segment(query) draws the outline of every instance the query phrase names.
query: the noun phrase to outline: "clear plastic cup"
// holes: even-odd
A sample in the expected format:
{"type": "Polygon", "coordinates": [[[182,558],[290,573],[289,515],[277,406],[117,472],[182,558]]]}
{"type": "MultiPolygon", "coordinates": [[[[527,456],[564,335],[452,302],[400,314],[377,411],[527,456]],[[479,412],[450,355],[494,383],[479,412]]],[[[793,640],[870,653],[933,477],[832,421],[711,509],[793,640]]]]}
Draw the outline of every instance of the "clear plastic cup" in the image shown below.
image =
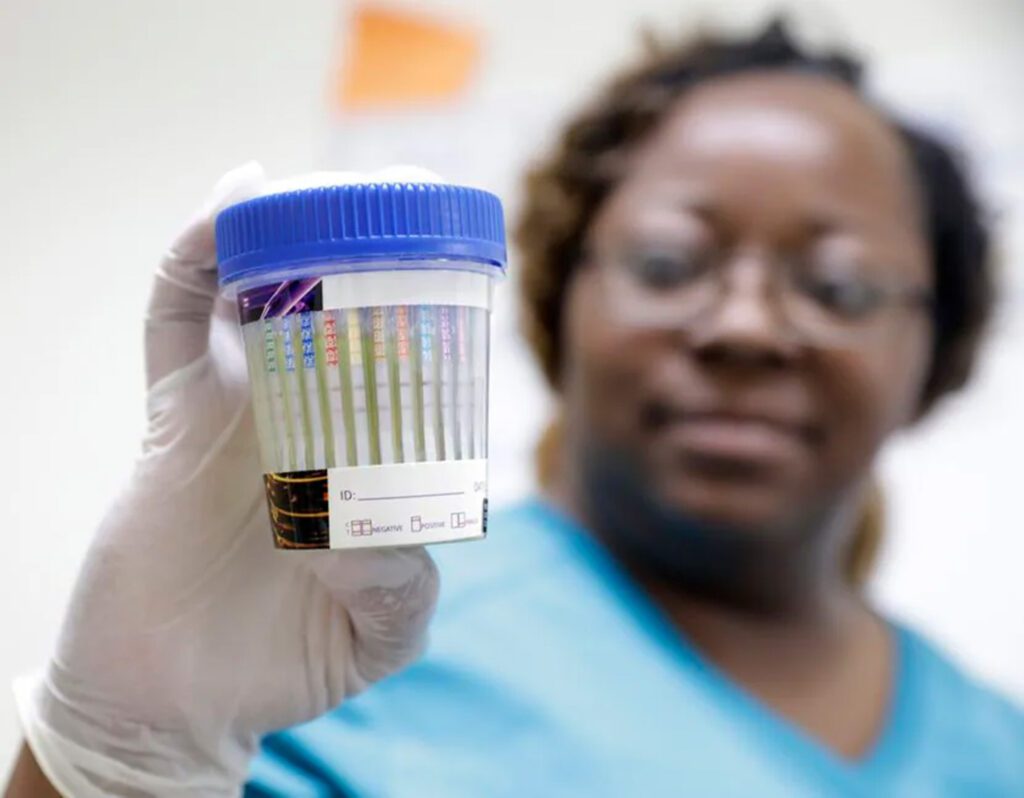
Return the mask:
{"type": "Polygon", "coordinates": [[[261,197],[229,207],[216,220],[221,288],[238,302],[274,542],[280,548],[356,548],[409,545],[479,538],[486,534],[489,325],[493,285],[505,270],[504,230],[499,199],[481,190],[433,184],[374,184],[323,187],[261,197]]]}

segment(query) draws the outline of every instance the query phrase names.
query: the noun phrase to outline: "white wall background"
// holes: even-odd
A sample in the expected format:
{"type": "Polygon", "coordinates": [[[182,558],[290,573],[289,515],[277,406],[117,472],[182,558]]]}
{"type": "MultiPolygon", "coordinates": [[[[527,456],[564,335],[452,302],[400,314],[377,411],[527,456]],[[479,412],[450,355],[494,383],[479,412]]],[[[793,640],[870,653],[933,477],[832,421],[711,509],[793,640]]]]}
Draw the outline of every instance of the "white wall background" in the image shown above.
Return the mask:
{"type": "MultiPolygon", "coordinates": [[[[408,155],[408,141],[368,137],[381,120],[351,120],[344,129],[326,112],[327,73],[343,16],[336,0],[91,0],[4,0],[0,5],[0,272],[3,281],[5,376],[0,397],[0,482],[4,509],[0,563],[0,771],[18,741],[12,703],[1,685],[45,659],[91,530],[133,461],[142,424],[141,320],[151,267],[174,231],[221,172],[253,156],[277,176],[318,167],[357,167],[408,155]]],[[[882,469],[891,488],[892,532],[875,591],[885,608],[920,625],[975,670],[1024,700],[1024,526],[1019,498],[1024,482],[1019,452],[1024,451],[1024,290],[1024,115],[1018,89],[1024,63],[1024,6],[1013,0],[928,0],[844,3],[804,5],[811,36],[849,40],[876,58],[882,89],[975,148],[1006,232],[1010,290],[996,338],[975,387],[891,450],[882,469]]],[[[492,37],[485,64],[487,83],[476,88],[460,113],[482,144],[453,162],[446,151],[420,152],[421,159],[454,175],[499,188],[514,201],[511,178],[562,109],[633,48],[637,20],[679,27],[700,17],[738,26],[763,12],[762,0],[730,0],[702,6],[675,0],[450,0],[407,4],[471,15],[492,37]],[[511,107],[517,123],[498,124],[511,107]]],[[[494,376],[494,491],[508,499],[529,488],[528,451],[546,400],[513,331],[510,290],[497,323],[494,376]]]]}

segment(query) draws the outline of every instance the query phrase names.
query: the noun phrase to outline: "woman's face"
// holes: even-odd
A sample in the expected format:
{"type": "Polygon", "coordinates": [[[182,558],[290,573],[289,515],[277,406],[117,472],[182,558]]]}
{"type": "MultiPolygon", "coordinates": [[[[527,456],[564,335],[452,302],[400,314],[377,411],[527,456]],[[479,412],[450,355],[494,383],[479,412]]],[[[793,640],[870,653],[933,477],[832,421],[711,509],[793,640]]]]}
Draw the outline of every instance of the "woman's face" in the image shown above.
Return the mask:
{"type": "Polygon", "coordinates": [[[929,257],[910,168],[898,136],[843,86],[824,78],[786,73],[752,73],[710,81],[688,93],[629,158],[627,172],[596,214],[587,238],[587,257],[570,282],[562,341],[566,358],[562,386],[572,450],[577,457],[602,456],[626,464],[657,505],[692,519],[750,534],[782,534],[828,514],[858,490],[882,441],[913,417],[929,363],[932,328],[918,294],[931,287],[929,257]]]}

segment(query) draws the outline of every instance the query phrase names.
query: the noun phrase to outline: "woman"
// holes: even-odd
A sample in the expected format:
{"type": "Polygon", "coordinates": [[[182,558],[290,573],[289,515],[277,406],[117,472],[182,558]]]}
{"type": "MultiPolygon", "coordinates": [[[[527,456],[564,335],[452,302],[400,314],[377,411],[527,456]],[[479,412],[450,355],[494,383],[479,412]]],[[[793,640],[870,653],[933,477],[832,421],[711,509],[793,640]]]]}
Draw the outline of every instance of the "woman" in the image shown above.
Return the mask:
{"type": "MultiPolygon", "coordinates": [[[[875,614],[858,591],[878,533],[871,467],[883,442],[966,382],[992,302],[988,233],[960,166],[945,146],[891,118],[863,97],[857,64],[842,56],[804,54],[776,24],[751,41],[707,39],[658,52],[621,76],[567,127],[554,152],[531,174],[518,235],[528,336],[560,401],[561,420],[545,443],[546,497],[496,516],[488,543],[437,551],[445,588],[429,651],[416,665],[317,721],[267,737],[247,789],[249,795],[1015,795],[1024,793],[1024,719],[1015,708],[961,674],[923,639],[875,614]]],[[[190,780],[194,794],[229,794],[254,733],[312,716],[410,658],[431,596],[429,568],[415,555],[388,582],[405,613],[371,612],[352,580],[384,581],[388,563],[315,566],[348,572],[320,577],[350,621],[341,678],[324,697],[309,694],[334,659],[315,654],[302,661],[299,702],[281,675],[277,653],[253,693],[214,678],[217,656],[192,648],[183,672],[196,683],[189,700],[161,679],[146,684],[172,693],[173,703],[125,688],[107,672],[76,664],[86,646],[71,636],[46,681],[21,702],[31,730],[56,726],[59,752],[46,762],[47,733],[32,744],[51,776],[68,760],[90,787],[102,786],[79,749],[101,758],[110,794],[137,795],[145,783],[179,795],[174,779],[190,780]],[[104,743],[90,743],[84,730],[100,728],[104,743]],[[68,683],[86,698],[63,700],[68,683]]],[[[181,662],[166,623],[115,642],[181,662]]],[[[26,752],[19,784],[42,783],[26,752]]],[[[304,644],[275,637],[275,651],[304,644]]],[[[71,631],[88,626],[89,617],[69,620],[71,631]]]]}

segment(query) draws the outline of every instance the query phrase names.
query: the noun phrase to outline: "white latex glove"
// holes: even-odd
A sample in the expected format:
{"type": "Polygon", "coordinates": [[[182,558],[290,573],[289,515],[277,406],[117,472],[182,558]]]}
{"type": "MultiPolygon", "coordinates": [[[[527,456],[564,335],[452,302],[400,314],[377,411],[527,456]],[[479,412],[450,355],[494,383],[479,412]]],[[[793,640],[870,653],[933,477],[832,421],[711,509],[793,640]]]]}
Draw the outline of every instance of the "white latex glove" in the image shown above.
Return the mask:
{"type": "MultiPolygon", "coordinates": [[[[255,162],[225,175],[200,213],[167,253],[157,272],[146,327],[149,428],[140,460],[126,489],[109,510],[86,557],[52,661],[43,674],[18,681],[15,692],[27,739],[44,773],[65,796],[237,796],[262,733],[315,718],[365,686],[410,662],[421,650],[438,589],[437,569],[423,549],[311,552],[274,550],[266,506],[240,336],[233,304],[217,298],[213,222],[220,208],[273,188],[255,162]]],[[[388,171],[365,179],[424,180],[421,171],[388,171]]],[[[352,174],[288,182],[288,186],[353,180],[352,174]]]]}

